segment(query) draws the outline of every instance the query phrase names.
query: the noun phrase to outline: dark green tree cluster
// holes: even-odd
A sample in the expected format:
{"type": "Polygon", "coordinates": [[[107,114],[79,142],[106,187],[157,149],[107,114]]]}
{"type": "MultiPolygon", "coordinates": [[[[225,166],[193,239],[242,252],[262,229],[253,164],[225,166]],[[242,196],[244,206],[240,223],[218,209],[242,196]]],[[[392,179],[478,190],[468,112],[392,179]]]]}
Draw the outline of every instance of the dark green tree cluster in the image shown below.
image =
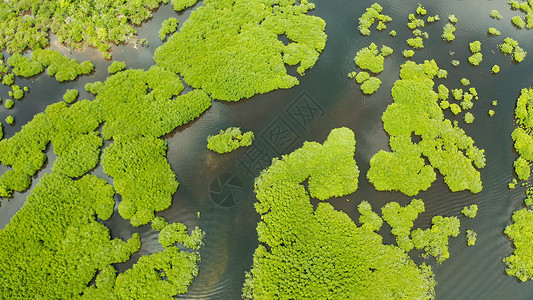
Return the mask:
{"type": "Polygon", "coordinates": [[[240,147],[245,147],[251,145],[254,138],[254,135],[252,131],[242,133],[239,127],[230,127],[225,130],[221,130],[219,134],[212,136],[207,137],[207,148],[218,153],[228,153],[240,147]]]}
{"type": "Polygon", "coordinates": [[[88,74],[92,72],[94,68],[94,64],[89,61],[85,61],[81,63],[74,59],[71,59],[57,51],[48,49],[44,50],[38,49],[33,51],[30,58],[25,57],[20,54],[16,53],[9,57],[7,62],[13,69],[13,73],[18,76],[25,77],[30,77],[39,74],[46,68],[48,75],[54,77],[59,81],[70,81],[75,79],[79,76],[88,74]]]}
{"type": "Polygon", "coordinates": [[[508,3],[512,10],[519,10],[526,14],[525,17],[517,16],[512,17],[511,21],[516,27],[520,29],[525,28],[529,29],[533,28],[533,2],[529,1],[525,1],[520,3],[515,0],[510,0],[508,3]]]}
{"type": "Polygon", "coordinates": [[[332,131],[323,145],[307,142],[299,149],[274,161],[256,180],[255,187],[258,201],[254,206],[262,218],[257,227],[260,244],[254,253],[253,268],[247,273],[242,296],[252,299],[412,299],[433,299],[435,282],[431,268],[424,264],[417,266],[404,251],[395,246],[382,244],[382,236],[375,232],[380,222],[369,205],[361,204],[363,226],[357,226],[345,213],[335,210],[330,203],[319,203],[315,210],[310,201],[311,196],[322,200],[351,193],[357,188],[358,170],[353,156],[355,141],[353,132],[345,127],[332,131]],[[301,184],[309,179],[309,191],[301,184]]]}
{"type": "Polygon", "coordinates": [[[167,43],[156,50],[154,57],[157,65],[181,75],[186,83],[195,88],[201,88],[213,98],[228,101],[235,101],[281,88],[289,88],[299,84],[298,79],[287,74],[285,64],[298,66],[297,71],[301,75],[315,64],[326,43],[325,22],[320,18],[306,13],[314,8],[314,4],[303,1],[297,5],[292,1],[237,0],[233,1],[212,0],[204,2],[203,6],[194,11],[178,32],[170,37],[167,43]],[[284,33],[290,42],[286,45],[277,38],[284,33]]]}
{"type": "Polygon", "coordinates": [[[371,34],[370,28],[377,20],[378,22],[377,29],[381,31],[387,28],[385,23],[392,21],[391,17],[387,15],[381,14],[383,8],[379,3],[374,3],[368,8],[366,10],[358,20],[359,24],[358,29],[362,35],[367,36],[371,34]]]}
{"type": "Polygon", "coordinates": [[[436,179],[434,168],[439,170],[451,191],[469,190],[473,193],[481,192],[482,186],[479,169],[485,166],[484,150],[479,149],[475,146],[472,138],[468,137],[462,129],[452,124],[450,120],[444,119],[443,111],[438,103],[438,95],[433,89],[434,84],[433,79],[440,70],[434,61],[426,61],[420,65],[409,61],[402,65],[400,73],[400,80],[396,81],[392,89],[393,104],[389,105],[382,117],[384,128],[390,137],[390,146],[391,152],[381,150],[371,158],[367,177],[377,190],[397,190],[407,195],[415,195],[420,191],[427,190],[436,179]],[[420,136],[420,142],[416,143],[412,141],[412,135],[420,136]],[[426,164],[424,157],[428,158],[430,165],[426,164]]]}
{"type": "Polygon", "coordinates": [[[79,296],[96,274],[108,268],[112,268],[111,264],[128,260],[131,254],[140,248],[140,237],[136,234],[126,242],[118,239],[111,239],[109,230],[95,218],[106,220],[111,216],[114,207],[113,188],[103,180],[89,174],[76,181],[57,173],[52,173],[44,176],[28,197],[24,205],[0,233],[0,294],[7,299],[31,298],[56,299],[73,299],[79,296]]]}
{"type": "Polygon", "coordinates": [[[513,223],[505,228],[504,233],[510,238],[513,243],[515,248],[512,255],[503,259],[503,261],[508,265],[506,271],[508,275],[517,277],[519,279],[524,282],[529,279],[533,279],[533,211],[527,208],[523,208],[513,213],[512,217],[513,223]]]}
{"type": "Polygon", "coordinates": [[[169,34],[173,34],[177,30],[178,26],[178,20],[175,18],[170,18],[165,20],[164,20],[162,24],[162,27],[159,32],[159,36],[162,42],[166,39],[169,34]]]}
{"type": "Polygon", "coordinates": [[[139,25],[152,16],[151,10],[158,8],[163,1],[167,4],[168,0],[128,1],[113,0],[104,2],[96,2],[89,0],[68,1],[38,0],[36,1],[13,1],[0,3],[1,18],[0,27],[0,49],[6,49],[11,53],[20,53],[29,47],[33,50],[45,48],[49,43],[49,34],[56,34],[60,42],[72,48],[81,48],[83,43],[97,48],[106,58],[110,58],[110,44],[117,44],[125,42],[134,42],[136,31],[134,27],[139,25]]]}

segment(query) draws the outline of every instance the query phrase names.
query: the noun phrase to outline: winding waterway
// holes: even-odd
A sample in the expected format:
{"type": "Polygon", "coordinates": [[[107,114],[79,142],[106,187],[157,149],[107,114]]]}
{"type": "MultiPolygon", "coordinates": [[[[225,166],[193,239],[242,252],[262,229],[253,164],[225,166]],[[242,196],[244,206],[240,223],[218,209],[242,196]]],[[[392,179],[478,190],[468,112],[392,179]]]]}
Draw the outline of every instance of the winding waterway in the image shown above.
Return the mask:
{"type": "MultiPolygon", "coordinates": [[[[365,178],[370,158],[381,149],[388,149],[388,137],[382,128],[381,115],[392,101],[390,91],[404,59],[400,52],[408,47],[404,41],[412,35],[406,26],[408,14],[413,13],[420,1],[380,1],[386,13],[393,18],[387,29],[378,33],[373,26],[371,37],[362,37],[357,30],[357,19],[373,1],[316,0],[316,8],[312,13],[326,20],[327,44],[315,67],[300,78],[300,85],[288,90],[280,90],[235,103],[214,102],[212,107],[200,118],[166,136],[168,143],[168,158],[180,184],[172,206],[160,214],[172,222],[180,221],[190,226],[198,225],[206,232],[205,245],[201,250],[200,272],[187,293],[179,299],[239,299],[245,272],[251,267],[253,252],[258,243],[255,228],[259,218],[254,209],[253,181],[261,169],[268,167],[272,158],[289,153],[308,140],[323,142],[331,129],[343,126],[353,129],[357,140],[355,157],[361,171],[359,188],[353,195],[330,201],[357,221],[358,216],[356,206],[363,200],[369,201],[375,209],[392,200],[407,205],[411,198],[398,193],[376,191],[365,178]],[[346,75],[355,69],[353,58],[356,52],[371,43],[390,45],[396,52],[385,60],[385,70],[379,77],[383,83],[378,92],[371,96],[364,96],[355,82],[346,75]],[[206,137],[230,126],[237,126],[254,131],[256,138],[252,147],[221,155],[206,149],[206,137]],[[395,38],[389,37],[388,32],[393,29],[399,33],[395,38]]],[[[433,266],[438,284],[436,291],[437,299],[533,299],[533,282],[521,283],[505,274],[505,265],[501,260],[512,252],[511,244],[503,233],[514,211],[521,207],[524,189],[508,190],[507,183],[513,178],[512,163],[516,157],[510,137],[513,126],[513,109],[521,88],[530,86],[533,82],[533,30],[517,30],[510,23],[511,17],[522,13],[511,11],[505,1],[472,0],[468,1],[440,1],[422,2],[430,15],[439,14],[442,20],[424,28],[430,35],[424,49],[416,51],[414,61],[434,58],[439,66],[449,71],[447,80],[436,80],[436,84],[444,83],[450,89],[460,87],[459,79],[467,77],[478,91],[479,97],[471,111],[476,118],[473,124],[465,124],[461,115],[453,118],[447,110],[446,117],[458,120],[461,127],[486,151],[487,165],[481,172],[484,190],[476,195],[466,192],[451,193],[439,175],[429,190],[418,195],[426,204],[426,210],[415,223],[415,227],[427,228],[433,215],[458,216],[461,220],[461,236],[450,240],[450,258],[441,264],[421,258],[418,252],[411,253],[416,262],[427,262],[433,266]],[[514,37],[529,54],[523,63],[517,64],[498,52],[497,45],[507,36],[514,37]],[[448,14],[455,14],[458,18],[456,38],[452,43],[445,43],[440,37],[448,14]],[[467,64],[468,42],[481,41],[484,60],[478,68],[467,64]],[[471,203],[480,206],[478,215],[473,221],[461,215],[460,210],[471,203]],[[464,231],[471,228],[479,235],[474,247],[466,246],[464,231]],[[504,18],[500,21],[489,18],[490,9],[498,9],[504,18]],[[500,37],[488,37],[487,29],[494,26],[503,33],[500,37]],[[494,63],[502,68],[498,75],[490,75],[490,69],[494,63]],[[455,69],[449,62],[455,58],[462,63],[455,69]],[[486,112],[492,108],[497,112],[491,119],[486,112]],[[498,100],[498,107],[491,107],[491,100],[498,100]]],[[[4,126],[5,137],[10,137],[37,113],[43,111],[48,104],[59,101],[67,87],[80,89],[80,99],[92,97],[82,89],[85,83],[105,79],[110,62],[102,60],[93,48],[68,55],[81,60],[89,59],[97,65],[94,74],[69,83],[58,83],[46,74],[26,80],[16,78],[16,84],[30,87],[30,93],[10,110],[0,107],[0,121],[10,114],[16,117],[15,126],[4,126]]],[[[139,37],[149,40],[149,47],[118,46],[114,51],[114,59],[126,62],[130,68],[149,68],[153,63],[152,54],[160,43],[157,33],[163,20],[176,14],[169,5],[163,5],[146,25],[139,29],[139,37]]],[[[129,267],[142,255],[161,250],[155,233],[147,225],[135,228],[115,214],[106,222],[114,237],[127,238],[134,232],[140,233],[143,245],[130,261],[118,266],[120,272],[129,267]]],[[[16,195],[0,207],[0,226],[4,226],[24,202],[27,192],[16,195]]],[[[49,164],[33,179],[32,188],[51,167],[54,155],[49,155],[49,164]]],[[[388,226],[381,230],[385,242],[394,243],[388,226]]],[[[177,16],[181,25],[190,14],[189,10],[177,16]]],[[[0,97],[7,98],[7,87],[0,86],[0,97]]],[[[99,167],[92,172],[109,180],[99,167]]]]}

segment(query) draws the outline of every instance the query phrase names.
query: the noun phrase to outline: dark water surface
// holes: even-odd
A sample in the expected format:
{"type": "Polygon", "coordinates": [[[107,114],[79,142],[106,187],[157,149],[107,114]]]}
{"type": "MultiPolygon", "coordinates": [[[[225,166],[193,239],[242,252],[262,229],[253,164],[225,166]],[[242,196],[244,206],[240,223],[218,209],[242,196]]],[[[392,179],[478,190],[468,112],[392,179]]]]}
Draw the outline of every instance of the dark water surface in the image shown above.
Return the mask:
{"type": "MultiPolygon", "coordinates": [[[[300,85],[289,90],[282,90],[234,103],[214,102],[212,107],[197,120],[166,136],[168,143],[168,158],[180,184],[172,206],[159,214],[172,222],[179,221],[191,226],[199,226],[206,232],[205,245],[201,250],[200,273],[182,299],[239,299],[245,271],[249,270],[257,243],[256,224],[259,218],[254,209],[253,180],[261,170],[269,166],[272,158],[292,152],[306,140],[322,142],[333,128],[345,126],[354,130],[357,140],[355,157],[361,171],[359,188],[353,195],[329,201],[337,208],[344,211],[354,219],[358,218],[356,207],[362,200],[368,200],[376,210],[391,200],[407,205],[411,198],[398,193],[377,192],[365,177],[370,158],[381,149],[388,149],[388,138],[382,127],[381,115],[392,101],[390,90],[404,61],[401,51],[407,48],[405,40],[412,36],[406,25],[408,14],[414,12],[419,1],[381,1],[385,13],[394,17],[386,30],[378,33],[373,26],[371,37],[362,37],[357,30],[357,19],[372,2],[339,0],[317,1],[314,13],[326,20],[327,45],[316,66],[300,79],[300,85]],[[352,59],[358,50],[369,45],[372,41],[379,45],[385,44],[394,48],[396,53],[385,60],[385,71],[378,76],[383,83],[379,91],[370,97],[362,95],[358,85],[345,75],[356,69],[352,59]],[[252,147],[223,155],[206,150],[206,137],[230,126],[237,126],[254,131],[256,138],[252,147]],[[387,35],[393,28],[399,33],[394,39],[387,35]]],[[[415,227],[427,228],[433,215],[458,216],[462,223],[460,236],[450,240],[450,258],[439,265],[433,259],[423,260],[415,250],[410,255],[418,262],[425,261],[433,266],[438,284],[436,290],[438,299],[533,299],[533,282],[521,283],[505,274],[505,265],[501,260],[512,252],[511,244],[503,233],[514,211],[521,207],[524,189],[507,190],[507,184],[512,178],[512,162],[516,158],[510,137],[513,126],[513,109],[521,88],[530,86],[533,80],[533,31],[514,29],[510,22],[511,17],[522,13],[510,11],[505,1],[455,1],[423,1],[429,15],[439,14],[442,20],[423,28],[430,36],[422,50],[416,51],[414,61],[434,58],[440,67],[449,70],[448,80],[435,80],[436,85],[443,83],[449,88],[460,88],[460,78],[467,77],[478,91],[480,97],[471,111],[476,118],[473,124],[464,124],[461,114],[455,118],[446,112],[446,117],[459,120],[460,125],[476,142],[477,146],[486,150],[487,166],[481,171],[484,189],[476,195],[466,192],[451,193],[439,175],[430,189],[416,196],[425,200],[426,210],[415,223],[415,227]],[[517,64],[499,53],[497,46],[508,36],[514,37],[529,54],[524,62],[517,64]],[[449,13],[458,16],[456,39],[451,43],[445,43],[439,38],[449,13]],[[484,60],[478,68],[467,64],[468,42],[481,41],[484,60]],[[461,215],[460,210],[471,203],[480,206],[478,215],[473,221],[461,215]],[[466,247],[464,231],[471,229],[478,233],[477,246],[466,247]],[[500,22],[489,18],[490,9],[498,9],[504,17],[500,22]],[[503,33],[500,37],[487,37],[488,27],[495,27],[503,33]],[[499,100],[492,118],[487,115],[492,100],[499,100]],[[496,77],[489,73],[493,64],[498,64],[502,69],[496,77]],[[455,58],[462,63],[455,69],[449,62],[455,58]]],[[[43,111],[48,104],[59,101],[67,87],[80,89],[80,98],[92,98],[83,89],[85,83],[105,79],[110,62],[104,61],[94,49],[71,53],[61,48],[52,40],[53,47],[80,60],[90,59],[97,66],[94,74],[70,83],[58,83],[46,74],[28,80],[16,79],[16,84],[30,87],[30,93],[11,110],[0,108],[0,121],[10,114],[15,115],[16,125],[4,127],[6,137],[10,137],[37,113],[43,111]]],[[[132,68],[149,68],[153,63],[152,54],[161,43],[157,34],[163,20],[171,16],[178,16],[181,25],[191,13],[175,14],[169,5],[163,5],[155,14],[153,20],[139,30],[139,37],[149,39],[150,47],[118,46],[114,52],[114,59],[124,61],[132,68]]],[[[133,227],[116,213],[107,223],[114,237],[127,238],[134,232],[140,233],[143,245],[130,261],[116,266],[122,271],[132,265],[140,256],[162,250],[157,241],[157,233],[150,230],[149,226],[133,227]]],[[[28,192],[20,193],[0,207],[0,225],[4,226],[22,205],[28,192]]],[[[48,165],[33,179],[32,188],[51,167],[55,156],[50,153],[48,165]]],[[[385,225],[382,231],[385,242],[394,243],[385,225]]],[[[99,167],[92,172],[111,181],[99,167]]],[[[0,89],[0,97],[7,98],[7,90],[3,85],[0,89]]]]}

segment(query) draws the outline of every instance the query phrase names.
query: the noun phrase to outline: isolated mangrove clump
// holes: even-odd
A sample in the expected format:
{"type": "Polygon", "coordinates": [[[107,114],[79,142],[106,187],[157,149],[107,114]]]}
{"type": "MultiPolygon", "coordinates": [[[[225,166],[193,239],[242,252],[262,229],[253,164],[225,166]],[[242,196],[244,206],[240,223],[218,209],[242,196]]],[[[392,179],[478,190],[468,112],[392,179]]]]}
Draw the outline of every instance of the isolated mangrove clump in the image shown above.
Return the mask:
{"type": "Polygon", "coordinates": [[[382,30],[386,29],[385,23],[392,21],[391,17],[387,15],[381,14],[383,8],[379,3],[374,3],[368,8],[367,8],[365,13],[358,19],[359,24],[357,28],[363,36],[369,36],[371,33],[370,29],[373,24],[378,20],[378,30],[382,30]]]}
{"type": "Polygon", "coordinates": [[[512,59],[517,62],[522,62],[525,58],[527,54],[527,53],[524,49],[520,47],[518,41],[515,40],[509,37],[505,39],[504,38],[504,43],[500,44],[499,47],[501,52],[505,55],[512,55],[512,59]]]}
{"type": "Polygon", "coordinates": [[[476,242],[477,238],[477,233],[471,230],[467,230],[466,233],[467,245],[470,246],[474,246],[476,242]]]}
{"type": "Polygon", "coordinates": [[[67,90],[63,96],[63,100],[68,103],[72,103],[73,102],[78,98],[79,92],[77,89],[67,89],[67,90]]]}
{"type": "MultiPolygon", "coordinates": [[[[379,51],[378,48],[373,42],[367,47],[363,48],[357,52],[353,62],[362,70],[367,70],[375,74],[382,72],[384,68],[384,59],[393,54],[394,50],[390,47],[383,45],[379,51]]],[[[381,80],[379,78],[372,76],[367,71],[360,71],[355,77],[357,83],[361,84],[361,89],[363,93],[369,95],[375,93],[379,88],[381,84],[381,80]]]]}
{"type": "MultiPolygon", "coordinates": [[[[485,160],[484,151],[476,147],[472,138],[468,137],[462,129],[453,125],[451,121],[444,118],[443,112],[438,102],[438,95],[433,89],[434,84],[433,80],[439,69],[434,61],[425,61],[422,65],[409,61],[402,65],[400,73],[400,80],[396,81],[392,90],[393,104],[389,105],[382,117],[384,128],[390,137],[390,146],[391,152],[381,150],[370,159],[370,168],[366,176],[377,190],[396,190],[410,196],[416,195],[420,191],[427,190],[436,179],[435,168],[439,170],[451,191],[470,190],[473,194],[482,190],[482,183],[478,169],[485,167],[485,160]],[[417,143],[412,141],[412,135],[418,136],[421,140],[417,143]],[[426,164],[425,158],[430,162],[426,164]]],[[[461,109],[456,103],[449,105],[452,111],[461,109]]]]}
{"type": "Polygon", "coordinates": [[[299,83],[297,78],[288,74],[285,64],[293,66],[298,65],[297,70],[301,76],[315,64],[326,43],[325,21],[319,17],[306,14],[316,6],[304,0],[297,5],[289,1],[278,2],[274,5],[264,5],[263,0],[239,0],[235,1],[206,1],[204,5],[193,11],[179,31],[171,36],[168,41],[155,51],[154,58],[157,65],[182,76],[184,81],[191,87],[204,90],[214,99],[229,101],[236,101],[282,88],[291,88],[299,83]],[[289,40],[287,46],[277,38],[284,34],[289,40]]]}
{"type": "Polygon", "coordinates": [[[467,206],[466,206],[461,210],[461,214],[462,213],[469,218],[475,218],[477,214],[478,208],[478,206],[474,204],[473,205],[467,206]]]}
{"type": "Polygon", "coordinates": [[[261,173],[254,183],[258,201],[254,207],[262,217],[257,226],[259,245],[254,254],[252,268],[246,275],[242,296],[251,299],[272,299],[283,298],[306,299],[346,299],[356,295],[362,299],[391,299],[396,297],[433,299],[435,282],[431,267],[424,264],[418,265],[399,247],[383,244],[381,236],[376,231],[383,223],[368,203],[361,203],[358,208],[361,213],[361,226],[357,226],[345,213],[334,209],[332,205],[321,201],[315,209],[309,197],[324,200],[349,194],[356,190],[359,172],[354,158],[355,142],[353,132],[346,128],[333,129],[323,145],[313,142],[305,142],[303,147],[279,159],[274,159],[272,165],[261,173]],[[302,183],[308,181],[308,190],[302,183]]]}
{"type": "Polygon", "coordinates": [[[213,151],[220,153],[228,153],[240,147],[245,147],[251,145],[254,138],[254,135],[252,131],[242,133],[240,128],[234,127],[230,127],[225,130],[221,130],[219,134],[213,136],[209,136],[207,139],[208,143],[207,148],[213,151]]]}

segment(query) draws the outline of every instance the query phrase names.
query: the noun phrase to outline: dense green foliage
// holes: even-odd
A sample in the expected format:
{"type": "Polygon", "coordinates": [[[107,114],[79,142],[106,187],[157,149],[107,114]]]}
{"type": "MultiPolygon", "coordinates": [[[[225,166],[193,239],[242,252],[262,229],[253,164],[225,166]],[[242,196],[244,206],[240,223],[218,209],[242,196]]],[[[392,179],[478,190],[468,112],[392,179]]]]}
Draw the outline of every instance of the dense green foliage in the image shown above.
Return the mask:
{"type": "Polygon", "coordinates": [[[254,135],[252,131],[242,133],[240,128],[234,127],[230,127],[225,130],[221,130],[219,134],[213,136],[209,136],[207,139],[208,142],[207,147],[209,149],[219,153],[228,153],[240,147],[245,147],[251,145],[254,138],[254,135]]]}
{"type": "MultiPolygon", "coordinates": [[[[394,50],[384,44],[378,52],[378,46],[372,43],[367,47],[363,48],[357,52],[354,59],[355,63],[360,69],[369,71],[375,74],[377,74],[383,71],[384,59],[392,54],[394,50]]],[[[361,71],[355,77],[357,83],[361,84],[361,89],[363,93],[369,95],[375,93],[379,88],[381,84],[381,80],[379,78],[372,76],[367,72],[361,71]]]]}
{"type": "Polygon", "coordinates": [[[410,38],[406,40],[407,44],[411,47],[415,49],[419,49],[424,48],[423,41],[422,37],[417,37],[413,38],[410,38]]]}
{"type": "Polygon", "coordinates": [[[455,26],[451,23],[447,23],[443,28],[443,32],[442,36],[443,40],[450,42],[454,40],[455,38],[454,31],[455,33],[456,29],[455,26]]]}
{"type": "Polygon", "coordinates": [[[361,225],[361,227],[372,231],[377,232],[380,230],[383,223],[383,219],[376,213],[372,209],[371,204],[366,201],[362,201],[358,206],[358,210],[360,214],[359,222],[361,225]]]}
{"type": "Polygon", "coordinates": [[[415,52],[412,50],[403,50],[402,53],[405,58],[412,58],[414,56],[415,52]]]}
{"type": "Polygon", "coordinates": [[[96,220],[95,216],[104,220],[110,217],[114,208],[113,188],[103,180],[89,174],[76,181],[56,173],[51,173],[44,176],[28,197],[24,205],[7,226],[0,233],[0,254],[2,258],[0,265],[0,294],[6,298],[32,298],[39,297],[51,299],[71,299],[81,294],[97,272],[105,270],[113,263],[126,261],[132,253],[138,250],[140,246],[139,236],[135,235],[127,242],[116,239],[111,240],[109,230],[96,220]]]}
{"type": "MultiPolygon", "coordinates": [[[[464,116],[464,119],[465,123],[469,124],[473,123],[473,122],[475,119],[474,115],[472,113],[468,112],[466,112],[464,116]]],[[[473,103],[471,102],[463,102],[466,103],[473,103]]],[[[465,109],[464,107],[463,109],[465,109]]]]}
{"type": "Polygon", "coordinates": [[[67,89],[67,90],[63,96],[63,100],[68,103],[72,103],[78,98],[79,92],[77,89],[67,89]]]}
{"type": "Polygon", "coordinates": [[[424,264],[417,266],[404,251],[395,246],[382,244],[382,237],[374,231],[380,226],[379,217],[372,212],[369,204],[360,204],[362,226],[358,227],[345,213],[336,210],[328,203],[320,203],[315,210],[310,201],[310,196],[322,200],[351,193],[357,188],[358,169],[353,158],[355,141],[353,133],[347,127],[332,131],[323,145],[306,142],[303,147],[279,159],[274,159],[272,165],[256,179],[255,186],[258,201],[254,206],[262,218],[257,227],[260,244],[254,254],[253,268],[246,276],[243,292],[244,298],[261,299],[388,299],[400,298],[411,299],[418,298],[422,299],[433,298],[435,281],[430,267],[424,264]],[[302,184],[308,178],[309,191],[302,184]]]}
{"type": "Polygon", "coordinates": [[[19,191],[23,191],[29,186],[31,178],[44,164],[46,157],[43,152],[51,138],[52,127],[47,116],[42,113],[35,115],[33,120],[24,125],[21,130],[9,139],[0,140],[0,161],[4,165],[13,167],[0,177],[0,196],[7,197],[11,196],[13,190],[19,191]]]}
{"type": "Polygon", "coordinates": [[[488,15],[492,18],[500,20],[504,17],[499,13],[499,11],[498,10],[491,10],[490,15],[488,15]]]}
{"type": "Polygon", "coordinates": [[[116,271],[111,267],[106,268],[96,276],[96,284],[88,287],[84,292],[82,298],[87,300],[132,299],[174,299],[175,295],[187,292],[189,285],[192,280],[198,273],[198,269],[197,264],[200,258],[198,253],[193,253],[181,251],[175,247],[170,247],[161,252],[157,252],[153,254],[142,256],[134,266],[123,273],[116,276],[116,271]]]}
{"type": "Polygon", "coordinates": [[[419,199],[413,199],[409,205],[402,207],[396,202],[390,202],[381,208],[383,219],[392,227],[391,232],[396,238],[397,245],[406,252],[410,252],[414,246],[410,236],[414,221],[418,216],[421,213],[425,211],[425,207],[423,201],[419,199]]]}
{"type": "Polygon", "coordinates": [[[134,42],[136,31],[133,27],[152,17],[151,10],[157,8],[161,4],[162,0],[138,1],[123,1],[113,0],[105,2],[95,2],[90,0],[66,1],[38,0],[40,1],[12,1],[0,3],[0,9],[3,13],[0,25],[0,49],[6,49],[11,53],[19,53],[28,48],[35,50],[45,48],[49,43],[49,34],[56,34],[60,42],[74,48],[80,48],[83,43],[97,48],[106,58],[110,58],[108,51],[111,43],[118,44],[124,42],[134,42]]]}
{"type": "Polygon", "coordinates": [[[476,242],[477,238],[477,233],[471,230],[467,230],[466,233],[467,245],[470,246],[474,246],[476,242]]]}
{"type": "Polygon", "coordinates": [[[373,73],[377,74],[383,71],[383,67],[384,61],[385,56],[380,53],[377,46],[373,42],[367,47],[363,48],[357,52],[354,59],[355,63],[360,69],[364,70],[368,70],[373,73]]]}
{"type": "Polygon", "coordinates": [[[173,33],[177,31],[178,25],[178,20],[175,18],[170,18],[165,20],[164,20],[162,24],[162,27],[159,32],[159,36],[162,42],[166,39],[168,35],[173,33]]]}
{"type": "Polygon", "coordinates": [[[527,54],[527,53],[524,49],[520,47],[518,42],[512,38],[508,37],[509,38],[504,39],[504,43],[499,45],[500,50],[504,55],[508,55],[511,54],[514,61],[518,62],[522,62],[525,58],[527,54]]]}
{"type": "Polygon", "coordinates": [[[524,18],[523,18],[519,16],[514,16],[511,21],[516,27],[521,29],[525,26],[528,30],[529,29],[533,28],[533,4],[530,0],[519,3],[515,0],[511,0],[507,3],[511,6],[511,9],[515,10],[519,10],[526,14],[524,18]]]}
{"type": "Polygon", "coordinates": [[[190,235],[187,232],[187,228],[184,224],[180,223],[174,223],[166,225],[162,228],[159,234],[159,243],[164,247],[170,247],[177,243],[181,244],[191,249],[198,250],[203,243],[202,240],[204,236],[203,232],[200,228],[196,227],[192,231],[190,235]]]}
{"type": "Polygon", "coordinates": [[[315,64],[326,43],[325,23],[321,18],[307,14],[315,5],[304,1],[298,5],[290,1],[243,0],[229,1],[205,1],[203,6],[194,11],[178,32],[171,37],[165,44],[156,50],[154,58],[158,65],[181,75],[186,83],[195,88],[200,88],[207,92],[212,98],[229,101],[235,101],[281,88],[289,88],[299,84],[298,79],[287,74],[285,64],[298,66],[297,71],[301,75],[315,64]],[[285,46],[277,37],[284,34],[291,41],[285,46]]]}
{"type": "Polygon", "coordinates": [[[488,33],[492,35],[497,36],[501,35],[501,32],[495,28],[492,27],[488,29],[488,33]]]}
{"type": "Polygon", "coordinates": [[[511,276],[515,276],[522,281],[533,279],[533,211],[527,208],[523,208],[513,213],[512,217],[513,223],[505,228],[504,232],[512,241],[515,247],[512,255],[503,259],[507,266],[506,272],[511,276]]]}
{"type": "Polygon", "coordinates": [[[462,213],[469,218],[475,218],[477,214],[478,208],[478,206],[474,204],[467,207],[466,206],[461,210],[461,214],[462,213]]]}
{"type": "Polygon", "coordinates": [[[392,21],[391,17],[387,15],[381,14],[383,8],[379,3],[374,3],[368,8],[366,10],[358,20],[359,24],[357,28],[363,36],[369,36],[371,33],[370,28],[376,21],[380,22],[378,24],[379,27],[378,30],[384,30],[386,27],[385,23],[392,21]]]}
{"type": "Polygon", "coordinates": [[[530,174],[530,170],[533,160],[533,135],[531,130],[533,129],[533,89],[525,89],[522,90],[517,102],[515,113],[516,122],[518,126],[512,133],[511,136],[514,142],[514,147],[519,155],[518,159],[514,162],[515,171],[519,179],[523,180],[527,180],[530,174]]]}
{"type": "Polygon", "coordinates": [[[15,121],[13,116],[9,115],[10,116],[7,116],[5,120],[7,124],[14,124],[15,121]]]}
{"type": "Polygon", "coordinates": [[[368,94],[369,95],[375,93],[379,88],[381,84],[381,80],[379,78],[375,77],[372,77],[362,83],[361,85],[361,89],[364,94],[368,94]]]}
{"type": "Polygon", "coordinates": [[[443,112],[438,103],[438,95],[433,89],[434,84],[433,79],[439,69],[434,61],[427,61],[422,64],[418,64],[408,61],[401,66],[400,79],[395,82],[392,91],[394,103],[389,106],[382,117],[385,131],[389,134],[391,153],[381,150],[371,158],[367,177],[377,190],[397,190],[407,195],[415,195],[420,191],[427,190],[436,178],[435,167],[444,177],[444,181],[452,191],[469,190],[474,193],[481,191],[482,187],[480,173],[475,168],[483,168],[485,164],[484,150],[478,149],[471,138],[466,135],[464,131],[444,118],[443,112]],[[411,139],[412,133],[420,137],[420,142],[414,144],[411,139]],[[424,156],[429,160],[430,166],[425,163],[424,156]]]}
{"type": "Polygon", "coordinates": [[[126,63],[121,61],[113,61],[109,67],[108,68],[108,73],[110,74],[114,74],[118,72],[126,69],[127,67],[126,63]]]}
{"type": "Polygon", "coordinates": [[[493,65],[492,69],[491,67],[491,71],[494,75],[495,74],[499,73],[500,69],[501,68],[497,65],[493,65]]]}
{"type": "Polygon", "coordinates": [[[13,73],[18,76],[25,77],[31,77],[43,72],[44,68],[47,68],[47,75],[55,77],[59,82],[75,80],[78,76],[88,74],[92,72],[94,68],[94,64],[89,61],[85,61],[81,63],[74,59],[71,59],[57,51],[48,49],[44,50],[40,49],[33,51],[30,58],[28,58],[17,53],[13,54],[7,61],[9,65],[13,68],[13,73]]]}
{"type": "Polygon", "coordinates": [[[439,263],[449,258],[448,243],[449,237],[457,237],[459,233],[460,222],[458,218],[454,217],[448,217],[436,216],[432,218],[432,225],[430,228],[423,230],[419,228],[413,231],[411,235],[414,246],[418,249],[423,249],[426,253],[422,256],[434,256],[439,263]]]}
{"type": "Polygon", "coordinates": [[[13,100],[11,99],[6,99],[4,103],[5,107],[8,109],[12,108],[14,105],[15,104],[13,100]]]}

